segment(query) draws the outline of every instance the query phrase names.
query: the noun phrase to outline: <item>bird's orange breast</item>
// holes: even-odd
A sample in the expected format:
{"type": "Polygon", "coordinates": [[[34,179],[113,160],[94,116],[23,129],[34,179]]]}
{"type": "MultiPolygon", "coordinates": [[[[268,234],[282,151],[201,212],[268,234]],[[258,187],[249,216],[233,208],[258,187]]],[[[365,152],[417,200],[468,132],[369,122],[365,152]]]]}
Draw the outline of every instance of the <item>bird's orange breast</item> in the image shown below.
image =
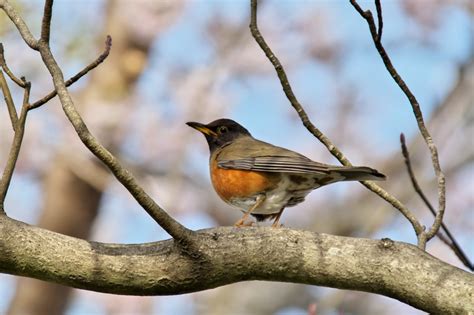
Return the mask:
{"type": "Polygon", "coordinates": [[[246,170],[224,169],[218,167],[216,159],[211,161],[210,168],[211,180],[215,190],[224,201],[228,201],[234,198],[243,198],[250,197],[262,192],[275,188],[278,182],[278,174],[273,173],[250,171],[246,170]]]}

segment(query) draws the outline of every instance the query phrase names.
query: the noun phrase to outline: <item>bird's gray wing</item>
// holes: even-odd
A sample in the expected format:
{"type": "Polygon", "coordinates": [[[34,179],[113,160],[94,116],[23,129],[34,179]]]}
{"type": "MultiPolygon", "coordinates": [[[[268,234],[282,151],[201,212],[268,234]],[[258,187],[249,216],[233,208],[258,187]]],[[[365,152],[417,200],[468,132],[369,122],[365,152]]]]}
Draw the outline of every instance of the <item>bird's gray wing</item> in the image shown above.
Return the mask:
{"type": "Polygon", "coordinates": [[[303,155],[296,152],[248,137],[242,137],[227,146],[223,151],[218,154],[217,159],[218,167],[226,169],[255,170],[253,171],[272,172],[305,173],[322,173],[326,174],[329,170],[327,165],[313,161],[303,155]]]}
{"type": "Polygon", "coordinates": [[[385,176],[374,169],[368,167],[350,166],[352,167],[330,165],[316,162],[296,152],[269,144],[249,137],[242,137],[228,146],[232,150],[224,150],[217,155],[217,161],[218,167],[226,169],[232,169],[249,170],[267,172],[277,172],[303,174],[330,175],[338,180],[384,180],[385,176]]]}
{"type": "Polygon", "coordinates": [[[219,160],[218,165],[220,168],[229,169],[249,170],[267,172],[276,172],[299,173],[326,174],[330,171],[326,165],[318,163],[302,157],[296,156],[259,156],[257,157],[252,157],[229,160],[219,160]]]}

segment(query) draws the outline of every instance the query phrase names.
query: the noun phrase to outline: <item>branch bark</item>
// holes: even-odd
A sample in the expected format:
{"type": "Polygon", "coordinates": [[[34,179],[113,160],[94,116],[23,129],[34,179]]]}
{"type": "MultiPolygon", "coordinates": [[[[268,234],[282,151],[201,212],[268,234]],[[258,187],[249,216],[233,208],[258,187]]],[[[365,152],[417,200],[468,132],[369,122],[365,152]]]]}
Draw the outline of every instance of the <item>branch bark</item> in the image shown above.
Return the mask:
{"type": "Polygon", "coordinates": [[[52,15],[53,0],[47,0],[45,1],[44,10],[42,23],[41,32],[41,41],[42,41],[49,45],[50,37],[50,27],[51,23],[52,15]]]}
{"type": "Polygon", "coordinates": [[[9,16],[11,21],[12,21],[20,33],[22,37],[29,47],[35,50],[38,50],[38,42],[30,31],[23,19],[19,16],[13,6],[6,0],[0,0],[0,8],[9,16]]]}
{"type": "Polygon", "coordinates": [[[472,300],[474,293],[474,276],[439,260],[412,245],[386,239],[376,240],[350,238],[288,229],[223,227],[199,231],[195,239],[200,255],[192,257],[183,252],[172,240],[136,245],[124,245],[89,242],[28,225],[0,215],[0,272],[31,277],[84,289],[118,294],[139,295],[165,295],[189,293],[247,280],[263,280],[302,283],[378,293],[394,298],[430,313],[443,314],[463,314],[474,311],[472,300]]]}

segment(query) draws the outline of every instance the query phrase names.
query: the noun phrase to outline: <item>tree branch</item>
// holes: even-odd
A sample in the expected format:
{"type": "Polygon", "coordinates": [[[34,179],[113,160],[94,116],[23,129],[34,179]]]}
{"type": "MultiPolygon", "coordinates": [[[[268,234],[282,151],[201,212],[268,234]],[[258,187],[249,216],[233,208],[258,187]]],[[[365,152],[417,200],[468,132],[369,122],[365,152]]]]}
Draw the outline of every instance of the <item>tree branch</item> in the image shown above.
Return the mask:
{"type": "MultiPolygon", "coordinates": [[[[344,166],[353,166],[343,154],[310,120],[306,112],[295,96],[293,92],[285,71],[281,63],[265,41],[258,28],[257,19],[257,0],[251,0],[251,15],[250,28],[252,35],[276,70],[278,76],[284,92],[293,107],[296,111],[307,130],[317,138],[320,142],[324,144],[331,154],[337,158],[344,166]]],[[[398,200],[378,185],[369,181],[363,181],[362,184],[370,190],[375,193],[388,202],[402,213],[406,217],[413,227],[418,238],[423,233],[424,228],[410,210],[398,200]]]]}
{"type": "MultiPolygon", "coordinates": [[[[87,66],[82,70],[65,82],[65,84],[68,88],[82,77],[95,68],[105,60],[109,55],[112,43],[112,38],[108,34],[105,43],[105,48],[101,55],[95,60],[87,66]]],[[[42,98],[36,101],[30,105],[29,109],[35,109],[41,106],[46,103],[50,100],[57,95],[56,89],[42,98]]]]}
{"type": "Polygon", "coordinates": [[[34,37],[27,26],[23,19],[17,14],[15,10],[7,0],[0,0],[0,7],[7,15],[14,24],[19,31],[22,37],[29,47],[35,50],[38,50],[38,41],[34,37]]]}
{"type": "Polygon", "coordinates": [[[386,239],[376,240],[350,238],[282,228],[276,229],[263,227],[241,229],[226,227],[199,231],[195,238],[200,254],[199,258],[193,258],[185,254],[169,240],[159,242],[135,245],[105,244],[85,241],[27,225],[4,216],[0,218],[0,272],[37,278],[83,289],[119,294],[138,295],[170,295],[199,291],[241,281],[258,280],[291,282],[379,293],[399,300],[430,313],[443,314],[459,314],[473,311],[474,276],[443,262],[411,245],[386,239]]]}
{"type": "Polygon", "coordinates": [[[50,27],[51,23],[52,13],[53,0],[47,0],[45,1],[44,10],[42,23],[41,32],[41,40],[45,42],[45,43],[49,45],[50,37],[50,27]]]}
{"type": "MultiPolygon", "coordinates": [[[[414,189],[423,201],[433,215],[436,216],[436,212],[434,208],[422,190],[417,180],[412,167],[410,158],[408,150],[406,145],[405,138],[403,132],[400,136],[401,147],[408,173],[414,189]]],[[[467,256],[459,245],[457,241],[443,222],[442,221],[441,227],[448,237],[450,241],[444,238],[440,232],[438,232],[438,236],[445,244],[449,246],[464,265],[472,271],[474,271],[474,267],[467,256]]]]}
{"type": "Polygon", "coordinates": [[[407,97],[412,108],[420,131],[430,151],[433,166],[438,182],[438,210],[433,224],[428,231],[421,234],[419,240],[419,246],[423,248],[426,246],[426,242],[436,235],[440,228],[445,210],[446,201],[445,177],[441,169],[437,149],[428,130],[425,125],[422,112],[419,104],[416,98],[396,70],[382,44],[381,39],[383,20],[380,1],[375,0],[379,22],[379,31],[377,31],[373,16],[370,10],[363,11],[356,0],[350,0],[350,2],[361,16],[367,21],[374,44],[386,68],[396,83],[407,97]]]}

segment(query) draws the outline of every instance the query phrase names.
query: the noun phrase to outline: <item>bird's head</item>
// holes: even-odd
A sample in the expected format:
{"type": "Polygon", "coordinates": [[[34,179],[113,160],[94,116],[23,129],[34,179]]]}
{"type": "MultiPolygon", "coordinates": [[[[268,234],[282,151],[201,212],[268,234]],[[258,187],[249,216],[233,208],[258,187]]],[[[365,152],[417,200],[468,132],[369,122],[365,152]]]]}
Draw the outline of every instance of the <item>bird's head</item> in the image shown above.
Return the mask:
{"type": "Polygon", "coordinates": [[[236,122],[230,119],[223,118],[214,121],[206,125],[201,123],[195,122],[187,122],[186,124],[191,127],[203,133],[208,143],[211,152],[231,142],[240,137],[245,136],[251,136],[248,130],[236,122]]]}

